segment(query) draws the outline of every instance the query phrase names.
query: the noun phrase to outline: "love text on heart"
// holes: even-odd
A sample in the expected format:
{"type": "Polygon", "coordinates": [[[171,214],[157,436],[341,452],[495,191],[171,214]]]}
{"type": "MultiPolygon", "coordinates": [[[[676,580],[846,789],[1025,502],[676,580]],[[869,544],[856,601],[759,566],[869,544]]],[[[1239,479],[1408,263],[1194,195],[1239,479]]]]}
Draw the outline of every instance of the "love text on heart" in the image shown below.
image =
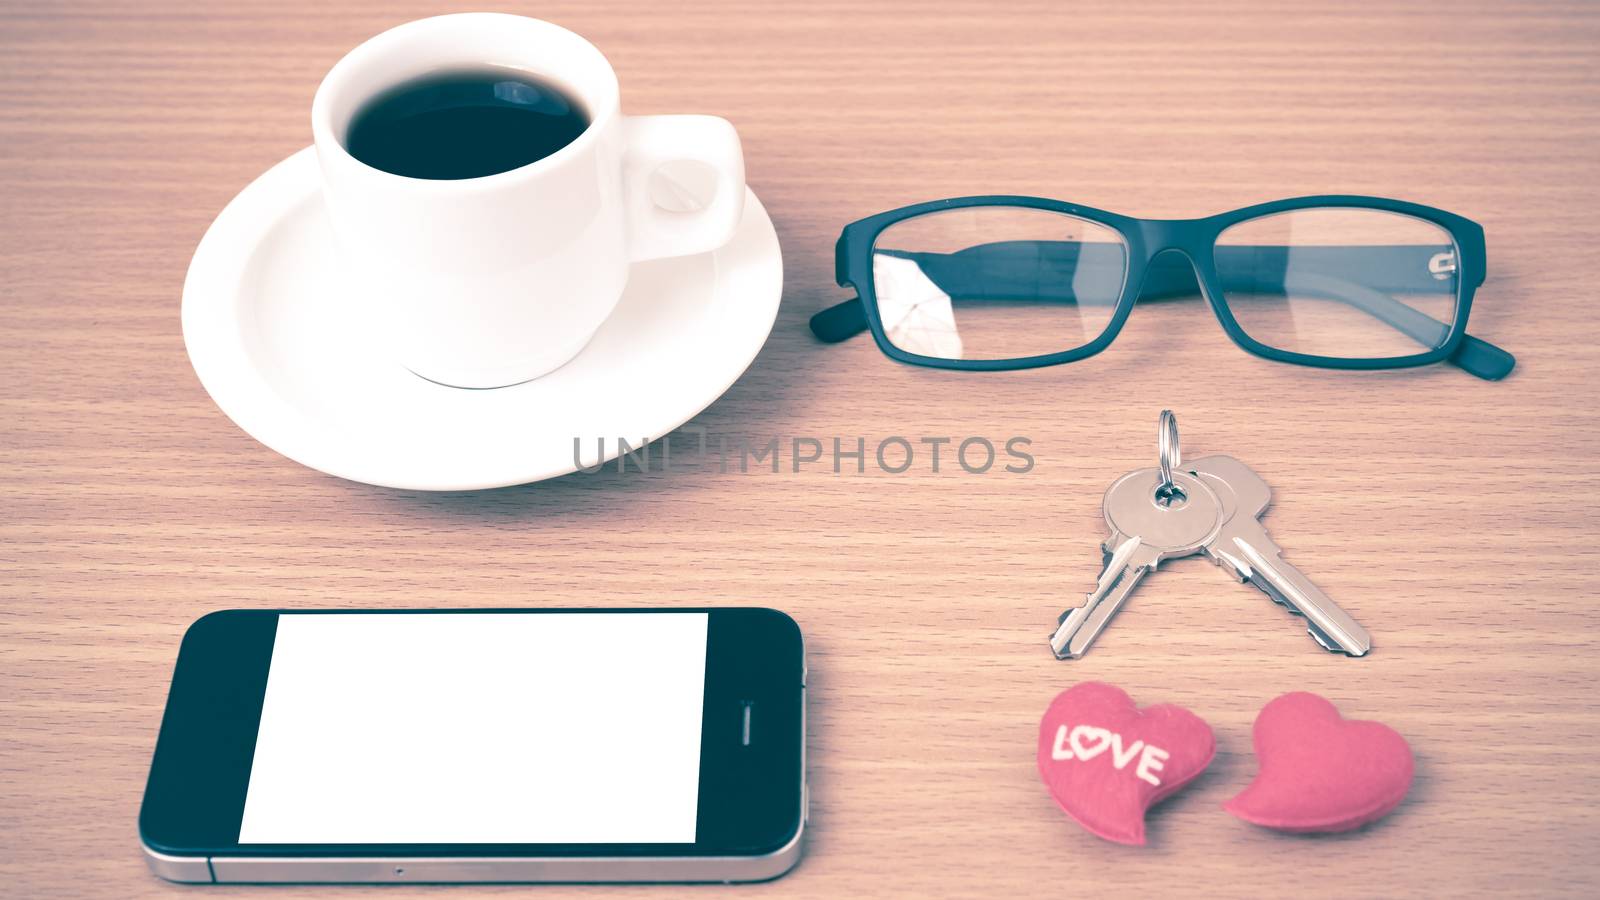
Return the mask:
{"type": "Polygon", "coordinates": [[[1164,764],[1170,755],[1167,751],[1146,743],[1142,739],[1126,745],[1120,734],[1098,726],[1078,725],[1070,728],[1065,724],[1058,726],[1051,758],[1058,761],[1089,761],[1109,751],[1111,763],[1117,771],[1123,770],[1137,757],[1138,761],[1134,771],[1136,777],[1154,786],[1160,786],[1161,780],[1157,773],[1164,769],[1164,764]]]}

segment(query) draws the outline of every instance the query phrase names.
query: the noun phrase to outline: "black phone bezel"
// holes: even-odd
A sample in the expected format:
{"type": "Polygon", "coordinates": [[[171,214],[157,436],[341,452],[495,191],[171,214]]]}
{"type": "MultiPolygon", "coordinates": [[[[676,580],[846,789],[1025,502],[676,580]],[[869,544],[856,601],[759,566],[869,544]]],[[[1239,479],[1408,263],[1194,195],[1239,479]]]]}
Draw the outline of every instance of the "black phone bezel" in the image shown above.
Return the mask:
{"type": "Polygon", "coordinates": [[[787,615],[772,609],[740,607],[680,609],[572,609],[226,610],[208,614],[191,625],[182,641],[140,813],[140,837],[150,850],[174,856],[285,857],[652,857],[763,856],[784,849],[799,832],[804,812],[804,650],[800,629],[787,615]],[[360,614],[613,613],[644,614],[709,613],[696,840],[690,844],[240,844],[237,840],[279,615],[360,614]],[[745,706],[751,708],[751,741],[744,744],[745,706]]]}

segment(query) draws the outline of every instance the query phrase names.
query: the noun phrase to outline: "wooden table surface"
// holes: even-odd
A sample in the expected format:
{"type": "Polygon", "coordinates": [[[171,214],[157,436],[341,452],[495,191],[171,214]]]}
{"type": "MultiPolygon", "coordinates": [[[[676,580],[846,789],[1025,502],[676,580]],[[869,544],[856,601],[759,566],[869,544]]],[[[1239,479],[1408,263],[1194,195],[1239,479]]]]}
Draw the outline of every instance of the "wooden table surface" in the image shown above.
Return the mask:
{"type": "MultiPolygon", "coordinates": [[[[741,130],[751,184],[771,212],[785,251],[785,295],[773,335],[747,375],[695,423],[729,439],[1026,436],[1037,462],[1030,473],[908,472],[606,473],[476,494],[404,493],[344,482],[298,466],[252,441],[216,409],[191,371],[179,331],[179,292],[194,245],[220,208],[260,171],[309,143],[308,106],[321,74],[351,46],[388,26],[451,8],[447,2],[108,3],[0,2],[0,661],[0,892],[12,896],[267,895],[261,888],[177,888],[147,873],[139,851],[135,817],[179,638],[192,619],[223,606],[321,607],[766,604],[789,611],[808,633],[812,678],[812,824],[806,860],[777,883],[695,893],[740,895],[1584,894],[1600,881],[1600,723],[1594,386],[1600,382],[1596,248],[1600,175],[1600,6],[1588,3],[947,3],[510,3],[501,8],[551,19],[589,36],[616,64],[630,112],[718,112],[741,130]],[[865,337],[831,347],[810,338],[805,319],[834,300],[832,242],[846,221],[921,199],[999,192],[1037,193],[1144,216],[1195,216],[1280,197],[1335,191],[1401,197],[1464,213],[1486,227],[1491,271],[1472,312],[1473,331],[1518,354],[1517,372],[1496,384],[1448,367],[1364,375],[1273,364],[1235,349],[1200,302],[1142,305],[1107,353],[1064,367],[1009,373],[946,373],[892,364],[865,337]],[[1253,464],[1278,490],[1269,523],[1291,556],[1375,634],[1377,650],[1358,661],[1318,651],[1297,621],[1202,561],[1179,563],[1149,580],[1085,660],[1057,663],[1043,645],[1056,613],[1098,574],[1099,497],[1111,477],[1153,460],[1156,413],[1177,409],[1188,453],[1229,452],[1253,464]],[[1213,723],[1220,753],[1204,778],[1151,815],[1151,846],[1133,849],[1096,841],[1055,810],[1033,769],[1037,719],[1055,692],[1088,678],[1121,684],[1143,703],[1177,701],[1213,723]],[[1385,720],[1412,742],[1418,779],[1405,805],[1378,826],[1339,838],[1295,839],[1251,828],[1219,808],[1254,772],[1249,726],[1266,700],[1293,688],[1323,692],[1351,716],[1385,720]]],[[[549,887],[541,895],[689,895],[685,889],[549,887]]],[[[529,888],[386,889],[385,894],[527,892],[529,888]]],[[[333,897],[362,889],[324,887],[290,894],[333,897]]]]}

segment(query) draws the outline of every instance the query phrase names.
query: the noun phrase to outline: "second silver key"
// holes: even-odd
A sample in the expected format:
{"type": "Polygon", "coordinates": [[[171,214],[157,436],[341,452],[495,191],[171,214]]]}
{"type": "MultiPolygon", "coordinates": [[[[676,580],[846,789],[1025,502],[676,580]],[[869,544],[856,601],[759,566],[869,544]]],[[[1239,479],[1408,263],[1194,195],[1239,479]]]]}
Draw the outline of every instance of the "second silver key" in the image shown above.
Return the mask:
{"type": "Polygon", "coordinates": [[[1223,506],[1224,522],[1214,538],[1205,545],[1205,554],[1241,581],[1255,585],[1274,600],[1306,618],[1310,635],[1325,649],[1359,658],[1371,650],[1370,634],[1295,567],[1287,562],[1259,519],[1271,502],[1271,490],[1264,480],[1244,463],[1227,455],[1213,455],[1192,461],[1183,467],[1207,483],[1223,506]]]}

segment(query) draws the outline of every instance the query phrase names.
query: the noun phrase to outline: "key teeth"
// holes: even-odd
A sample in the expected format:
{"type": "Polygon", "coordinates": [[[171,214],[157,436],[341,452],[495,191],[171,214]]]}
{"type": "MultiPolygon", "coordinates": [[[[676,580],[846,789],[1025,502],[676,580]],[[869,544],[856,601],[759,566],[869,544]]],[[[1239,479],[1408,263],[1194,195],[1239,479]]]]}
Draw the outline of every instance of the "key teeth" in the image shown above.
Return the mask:
{"type": "MultiPolygon", "coordinates": [[[[1253,572],[1249,572],[1241,577],[1240,582],[1249,584],[1257,588],[1273,602],[1298,616],[1303,616],[1302,612],[1277,591],[1270,583],[1253,572]]],[[[1225,565],[1225,569],[1233,570],[1232,565],[1225,565]]]]}
{"type": "Polygon", "coordinates": [[[1250,584],[1250,570],[1244,568],[1232,560],[1211,551],[1204,555],[1219,569],[1226,573],[1228,577],[1244,586],[1250,584]]]}
{"type": "Polygon", "coordinates": [[[1276,604],[1282,607],[1290,613],[1306,620],[1308,634],[1326,651],[1353,656],[1358,656],[1363,654],[1353,653],[1340,645],[1320,629],[1313,622],[1306,618],[1302,610],[1272,588],[1268,582],[1253,578],[1244,579],[1261,589],[1264,594],[1276,604]]]}
{"type": "Polygon", "coordinates": [[[1370,651],[1370,646],[1357,651],[1341,645],[1308,621],[1307,626],[1308,632],[1317,643],[1326,651],[1345,655],[1354,658],[1358,658],[1370,651]]]}
{"type": "Polygon", "coordinates": [[[1337,653],[1356,658],[1366,655],[1370,650],[1370,639],[1359,636],[1352,636],[1358,642],[1352,646],[1345,646],[1323,631],[1292,599],[1281,593],[1268,579],[1259,577],[1252,570],[1252,575],[1246,581],[1258,588],[1274,602],[1291,613],[1305,620],[1308,633],[1325,651],[1337,653]]]}

